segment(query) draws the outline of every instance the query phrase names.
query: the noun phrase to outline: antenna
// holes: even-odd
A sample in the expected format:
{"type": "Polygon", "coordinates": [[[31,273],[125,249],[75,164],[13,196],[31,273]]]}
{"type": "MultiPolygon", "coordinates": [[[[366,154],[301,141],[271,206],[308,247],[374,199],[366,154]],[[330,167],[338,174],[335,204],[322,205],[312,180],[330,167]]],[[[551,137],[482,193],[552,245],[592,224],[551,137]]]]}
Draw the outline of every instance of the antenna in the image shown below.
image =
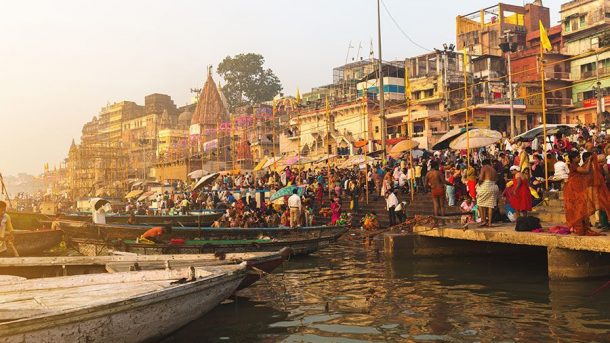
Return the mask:
{"type": "Polygon", "coordinates": [[[347,52],[345,63],[346,64],[348,63],[350,50],[354,48],[352,45],[352,41],[350,39],[348,47],[347,52]]]}
{"type": "Polygon", "coordinates": [[[360,60],[360,52],[362,48],[362,43],[360,40],[359,44],[356,57],[356,60],[360,60]]]}

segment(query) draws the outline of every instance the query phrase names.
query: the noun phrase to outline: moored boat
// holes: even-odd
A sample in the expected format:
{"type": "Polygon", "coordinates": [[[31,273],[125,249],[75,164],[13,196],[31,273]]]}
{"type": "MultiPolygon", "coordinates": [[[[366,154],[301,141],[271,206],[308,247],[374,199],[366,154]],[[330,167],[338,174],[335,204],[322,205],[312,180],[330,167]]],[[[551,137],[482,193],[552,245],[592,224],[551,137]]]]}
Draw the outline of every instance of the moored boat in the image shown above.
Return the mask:
{"type": "Polygon", "coordinates": [[[109,274],[82,275],[52,278],[0,282],[0,341],[17,342],[140,342],[158,339],[172,332],[209,311],[232,294],[246,275],[246,264],[209,267],[196,267],[171,270],[140,271],[109,274]]]}
{"type": "MultiPolygon", "coordinates": [[[[328,232],[332,232],[343,229],[343,227],[337,226],[319,226],[292,228],[286,227],[264,228],[222,228],[200,227],[188,227],[174,226],[172,232],[172,237],[190,240],[197,239],[203,240],[220,239],[228,240],[237,239],[256,239],[260,237],[280,238],[297,236],[308,237],[317,237],[323,235],[328,232]]],[[[136,239],[153,226],[147,225],[96,224],[76,221],[58,220],[57,225],[65,234],[68,239],[77,238],[99,239],[103,240],[124,239],[136,239]]]]}
{"type": "Polygon", "coordinates": [[[11,275],[29,278],[51,277],[136,270],[173,269],[193,266],[198,267],[238,264],[244,262],[250,271],[240,285],[239,289],[247,287],[261,278],[261,272],[270,273],[281,264],[289,255],[288,248],[273,252],[260,252],[217,254],[179,255],[142,255],[130,254],[99,256],[71,256],[0,258],[0,275],[11,275]]]}
{"type": "Polygon", "coordinates": [[[60,230],[43,229],[41,230],[16,230],[13,232],[14,236],[14,244],[16,249],[20,256],[32,256],[39,255],[43,252],[52,248],[59,244],[62,240],[63,234],[60,230]]]}
{"type": "MultiPolygon", "coordinates": [[[[158,216],[150,215],[137,215],[133,216],[125,215],[105,215],[106,223],[111,224],[129,224],[129,219],[132,218],[133,224],[140,225],[162,225],[169,224],[173,226],[209,226],[215,221],[222,216],[223,212],[213,211],[211,210],[195,214],[158,216]]],[[[64,214],[59,216],[59,220],[75,221],[80,222],[91,222],[92,218],[90,214],[64,214]]]]}
{"type": "Polygon", "coordinates": [[[262,239],[206,240],[187,240],[180,244],[151,244],[139,243],[134,240],[126,240],[106,241],[91,239],[72,239],[71,242],[80,253],[90,256],[101,255],[107,255],[110,250],[115,250],[145,255],[172,254],[230,253],[237,252],[276,251],[285,247],[290,248],[291,255],[307,255],[327,246],[336,241],[347,230],[341,226],[332,231],[326,232],[316,237],[290,237],[283,239],[262,239]]]}

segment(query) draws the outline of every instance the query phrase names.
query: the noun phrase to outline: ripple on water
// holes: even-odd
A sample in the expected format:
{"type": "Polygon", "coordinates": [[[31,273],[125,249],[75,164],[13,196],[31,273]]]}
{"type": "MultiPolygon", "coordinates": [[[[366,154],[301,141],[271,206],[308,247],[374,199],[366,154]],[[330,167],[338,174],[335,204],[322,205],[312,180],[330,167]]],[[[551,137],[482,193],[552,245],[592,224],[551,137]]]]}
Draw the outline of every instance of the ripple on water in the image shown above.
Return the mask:
{"type": "Polygon", "coordinates": [[[587,283],[551,284],[539,267],[529,267],[530,263],[508,263],[498,264],[488,259],[474,259],[464,264],[462,259],[381,259],[358,245],[335,245],[308,258],[292,260],[261,282],[240,292],[240,296],[248,299],[221,306],[166,339],[167,343],[202,340],[220,342],[225,337],[231,337],[226,341],[269,342],[359,342],[382,341],[437,342],[529,342],[565,340],[573,342],[610,341],[610,291],[591,299],[591,290],[598,288],[600,283],[587,283]]]}

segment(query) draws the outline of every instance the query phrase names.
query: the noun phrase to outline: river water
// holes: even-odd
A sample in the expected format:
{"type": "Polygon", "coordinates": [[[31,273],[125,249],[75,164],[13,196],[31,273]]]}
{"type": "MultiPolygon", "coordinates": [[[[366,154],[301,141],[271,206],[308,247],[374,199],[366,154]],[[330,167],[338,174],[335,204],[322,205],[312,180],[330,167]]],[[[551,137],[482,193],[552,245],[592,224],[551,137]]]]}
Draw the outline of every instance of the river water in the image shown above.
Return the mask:
{"type": "Polygon", "coordinates": [[[381,252],[344,239],[338,244],[310,256],[289,261],[271,275],[248,289],[241,291],[236,299],[227,301],[211,312],[166,338],[163,343],[187,342],[466,342],[610,342],[610,287],[594,292],[608,280],[565,283],[549,282],[546,276],[545,255],[521,257],[499,257],[386,259],[381,252]]]}

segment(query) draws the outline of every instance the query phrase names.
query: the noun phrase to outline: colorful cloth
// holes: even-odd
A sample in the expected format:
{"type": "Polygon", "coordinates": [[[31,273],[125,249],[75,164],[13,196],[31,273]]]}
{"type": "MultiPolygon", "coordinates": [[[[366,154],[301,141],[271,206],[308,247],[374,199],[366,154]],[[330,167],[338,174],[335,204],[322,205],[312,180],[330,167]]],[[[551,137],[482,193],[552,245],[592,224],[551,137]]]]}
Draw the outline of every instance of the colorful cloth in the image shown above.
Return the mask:
{"type": "Polygon", "coordinates": [[[499,189],[495,181],[488,180],[484,180],[484,181],[476,186],[477,199],[477,205],[481,207],[490,208],[495,208],[497,204],[499,189]]]}
{"type": "Polygon", "coordinates": [[[610,192],[606,184],[599,164],[595,163],[598,155],[594,154],[589,158],[594,162],[591,165],[591,170],[588,174],[578,173],[574,165],[570,163],[570,173],[564,188],[564,205],[566,216],[568,226],[573,229],[576,234],[581,235],[586,235],[590,232],[588,229],[590,225],[588,221],[590,216],[594,214],[597,210],[604,210],[610,214],[610,192]]]}
{"type": "Polygon", "coordinates": [[[514,194],[509,196],[509,202],[512,208],[519,212],[532,210],[532,197],[528,183],[522,179],[520,184],[517,188],[517,179],[515,176],[511,187],[514,194]]]}

